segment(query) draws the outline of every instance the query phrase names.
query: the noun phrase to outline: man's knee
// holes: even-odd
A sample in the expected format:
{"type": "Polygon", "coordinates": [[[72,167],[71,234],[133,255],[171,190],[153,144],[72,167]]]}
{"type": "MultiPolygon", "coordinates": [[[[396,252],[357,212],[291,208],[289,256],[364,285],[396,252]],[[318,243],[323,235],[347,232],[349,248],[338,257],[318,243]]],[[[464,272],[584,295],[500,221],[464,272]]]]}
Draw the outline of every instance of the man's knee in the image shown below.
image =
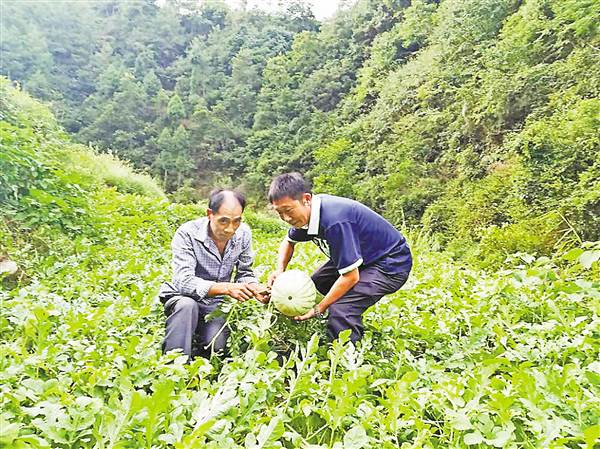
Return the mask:
{"type": "Polygon", "coordinates": [[[179,296],[177,301],[174,305],[174,311],[185,311],[192,312],[198,310],[198,304],[193,298],[185,296],[179,296]]]}
{"type": "Polygon", "coordinates": [[[167,317],[167,323],[177,323],[190,322],[195,330],[195,328],[199,317],[199,305],[193,298],[185,296],[179,296],[171,299],[172,303],[165,304],[165,310],[167,317]]]}
{"type": "Polygon", "coordinates": [[[198,305],[192,298],[184,296],[179,296],[169,299],[165,305],[166,322],[165,337],[163,344],[163,353],[173,349],[183,349],[183,352],[189,356],[191,352],[192,339],[198,323],[199,313],[199,309],[198,305]]]}
{"type": "Polygon", "coordinates": [[[339,276],[337,270],[333,264],[329,261],[324,264],[315,271],[311,276],[311,278],[316,287],[317,291],[323,295],[327,294],[339,276]]]}

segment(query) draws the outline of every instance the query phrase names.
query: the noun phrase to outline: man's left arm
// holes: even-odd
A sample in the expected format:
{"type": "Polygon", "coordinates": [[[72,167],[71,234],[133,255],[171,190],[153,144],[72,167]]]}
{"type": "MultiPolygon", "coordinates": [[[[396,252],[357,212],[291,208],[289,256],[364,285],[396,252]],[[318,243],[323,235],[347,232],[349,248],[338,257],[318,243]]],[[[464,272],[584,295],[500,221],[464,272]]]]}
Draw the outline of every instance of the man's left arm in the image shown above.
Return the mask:
{"type": "MultiPolygon", "coordinates": [[[[316,307],[320,313],[325,313],[328,307],[337,301],[355,286],[359,282],[360,278],[359,268],[363,263],[358,236],[350,222],[342,222],[334,225],[326,231],[326,239],[330,247],[332,259],[335,263],[338,269],[340,275],[326,295],[316,307]]],[[[294,318],[301,321],[314,317],[316,313],[314,308],[305,314],[294,318]]]]}

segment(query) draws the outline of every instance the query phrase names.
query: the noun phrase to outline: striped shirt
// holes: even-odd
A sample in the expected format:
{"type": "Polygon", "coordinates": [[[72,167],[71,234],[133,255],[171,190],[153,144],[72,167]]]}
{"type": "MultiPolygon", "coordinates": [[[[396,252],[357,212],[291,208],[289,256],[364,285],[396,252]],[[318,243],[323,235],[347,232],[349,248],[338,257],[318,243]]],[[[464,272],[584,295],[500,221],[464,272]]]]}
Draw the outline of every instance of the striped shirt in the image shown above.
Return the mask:
{"type": "Polygon", "coordinates": [[[252,270],[254,255],[252,248],[252,237],[250,228],[243,222],[227,243],[222,257],[212,238],[208,234],[209,222],[207,217],[186,222],[180,226],[176,232],[171,245],[173,257],[172,261],[173,275],[172,283],[164,282],[160,288],[159,297],[163,302],[172,297],[178,295],[190,296],[198,301],[206,303],[211,302],[208,292],[212,285],[218,282],[231,282],[233,277],[234,282],[245,283],[254,283],[258,282],[252,270]]]}

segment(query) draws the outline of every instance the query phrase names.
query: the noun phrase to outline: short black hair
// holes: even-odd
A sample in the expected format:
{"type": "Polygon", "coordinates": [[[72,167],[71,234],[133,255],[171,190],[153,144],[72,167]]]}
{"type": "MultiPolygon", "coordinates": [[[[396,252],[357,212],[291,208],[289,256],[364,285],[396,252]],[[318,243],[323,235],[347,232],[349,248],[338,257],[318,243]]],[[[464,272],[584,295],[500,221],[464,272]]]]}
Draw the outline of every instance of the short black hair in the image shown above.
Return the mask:
{"type": "Polygon", "coordinates": [[[311,193],[310,185],[303,177],[300,173],[296,172],[282,174],[273,179],[268,192],[268,199],[270,203],[285,197],[288,197],[299,201],[304,193],[311,193]]]}
{"type": "Polygon", "coordinates": [[[209,197],[208,208],[214,213],[218,212],[219,209],[223,203],[227,192],[231,192],[241,206],[243,211],[245,207],[246,203],[245,197],[242,193],[235,190],[229,189],[216,189],[210,192],[209,197]]]}

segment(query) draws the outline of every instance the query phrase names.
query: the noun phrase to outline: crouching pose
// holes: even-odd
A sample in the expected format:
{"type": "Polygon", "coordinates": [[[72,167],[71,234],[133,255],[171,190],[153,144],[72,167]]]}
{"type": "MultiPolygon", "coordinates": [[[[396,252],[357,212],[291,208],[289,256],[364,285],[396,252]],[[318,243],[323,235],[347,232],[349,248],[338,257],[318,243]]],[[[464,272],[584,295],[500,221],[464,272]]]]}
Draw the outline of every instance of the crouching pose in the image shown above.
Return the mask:
{"type": "Polygon", "coordinates": [[[269,276],[268,284],[269,288],[278,275],[284,272],[293,254],[297,242],[313,241],[330,259],[312,275],[316,288],[325,297],[313,309],[303,315],[294,318],[300,322],[314,317],[321,318],[328,312],[327,321],[328,334],[333,339],[337,338],[340,332],[347,329],[351,330],[350,338],[354,342],[362,338],[364,331],[361,314],[385,295],[398,291],[406,281],[412,266],[411,252],[403,235],[381,216],[361,203],[349,199],[324,194],[312,195],[307,183],[299,173],[287,173],[277,177],[272,181],[268,195],[269,201],[282,219],[291,226],[285,239],[280,246],[276,271],[269,276]]]}
{"type": "Polygon", "coordinates": [[[184,223],[176,232],[172,242],[172,257],[173,279],[171,283],[165,283],[161,286],[159,297],[164,305],[166,320],[166,333],[163,345],[163,352],[179,348],[190,357],[197,355],[208,357],[214,352],[225,352],[228,332],[223,318],[205,320],[206,315],[215,310],[225,296],[244,301],[254,298],[267,303],[266,287],[259,284],[252,270],[253,258],[251,230],[247,225],[242,223],[242,215],[245,205],[245,198],[238,192],[227,190],[217,190],[210,194],[206,217],[184,223]]]}

